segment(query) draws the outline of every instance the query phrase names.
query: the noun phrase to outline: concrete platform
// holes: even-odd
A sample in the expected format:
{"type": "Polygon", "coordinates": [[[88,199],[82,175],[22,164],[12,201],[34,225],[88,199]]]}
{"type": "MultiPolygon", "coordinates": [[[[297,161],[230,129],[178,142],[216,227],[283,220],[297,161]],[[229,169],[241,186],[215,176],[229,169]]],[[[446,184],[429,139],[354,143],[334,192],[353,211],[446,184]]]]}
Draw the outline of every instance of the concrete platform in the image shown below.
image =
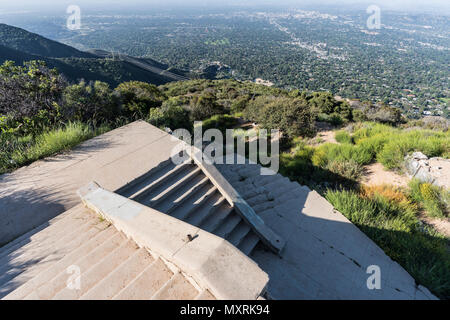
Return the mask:
{"type": "Polygon", "coordinates": [[[112,131],[87,141],[68,153],[38,161],[26,167],[21,168],[12,173],[0,175],[0,246],[5,244],[73,207],[80,203],[76,193],[78,189],[92,181],[96,181],[109,190],[115,190],[145,173],[163,161],[169,158],[171,150],[177,143],[170,135],[143,121],[138,121],[112,131]]]}

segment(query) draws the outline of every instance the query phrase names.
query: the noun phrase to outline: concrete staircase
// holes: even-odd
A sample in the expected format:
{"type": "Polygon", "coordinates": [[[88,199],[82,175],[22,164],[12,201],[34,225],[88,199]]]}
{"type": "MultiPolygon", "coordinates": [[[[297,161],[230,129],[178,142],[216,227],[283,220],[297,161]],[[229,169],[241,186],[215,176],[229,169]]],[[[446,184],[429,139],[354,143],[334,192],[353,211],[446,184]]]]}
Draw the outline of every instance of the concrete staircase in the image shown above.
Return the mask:
{"type": "Polygon", "coordinates": [[[203,290],[190,279],[185,276],[175,267],[166,263],[160,258],[152,255],[145,249],[139,247],[108,223],[86,209],[78,205],[49,226],[31,235],[25,235],[0,249],[0,298],[9,299],[215,299],[207,290],[203,290]],[[73,270],[79,270],[80,287],[72,288],[68,284],[74,281],[73,270]]]}
{"type": "Polygon", "coordinates": [[[197,165],[190,162],[176,165],[169,159],[138,179],[115,192],[119,194],[159,211],[207,231],[227,240],[245,254],[250,255],[260,241],[260,239],[247,223],[240,216],[197,165]]]}

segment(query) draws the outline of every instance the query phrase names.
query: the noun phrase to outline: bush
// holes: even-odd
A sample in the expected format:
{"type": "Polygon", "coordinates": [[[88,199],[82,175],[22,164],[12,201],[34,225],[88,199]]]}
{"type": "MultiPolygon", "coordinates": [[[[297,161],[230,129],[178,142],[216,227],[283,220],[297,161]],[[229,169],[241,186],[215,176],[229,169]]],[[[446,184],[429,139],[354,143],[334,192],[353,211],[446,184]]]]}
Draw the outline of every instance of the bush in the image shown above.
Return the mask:
{"type": "Polygon", "coordinates": [[[403,166],[404,158],[408,153],[416,151],[421,151],[429,157],[441,156],[446,157],[450,149],[450,133],[420,129],[408,130],[404,130],[392,127],[387,125],[374,123],[363,123],[353,132],[353,140],[356,145],[370,153],[388,169],[401,169],[403,166]]]}
{"type": "Polygon", "coordinates": [[[333,124],[337,125],[353,120],[352,111],[350,106],[347,102],[343,101],[337,101],[331,93],[327,92],[315,92],[310,95],[307,95],[306,98],[310,107],[314,113],[318,115],[317,120],[322,121],[329,122],[333,124]]]}
{"type": "Polygon", "coordinates": [[[344,130],[340,130],[335,133],[335,137],[336,141],[340,143],[344,143],[353,144],[353,140],[349,133],[348,132],[344,130]]]}
{"type": "Polygon", "coordinates": [[[239,113],[243,111],[245,109],[250,98],[247,96],[243,96],[245,97],[240,97],[233,101],[231,105],[231,110],[230,108],[231,113],[239,113]]]}
{"type": "Polygon", "coordinates": [[[43,61],[35,61],[25,62],[23,66],[17,66],[11,61],[7,61],[2,65],[0,65],[0,116],[8,115],[16,124],[18,129],[17,133],[23,135],[37,135],[51,125],[55,124],[58,120],[62,94],[64,89],[67,85],[65,79],[54,69],[48,69],[43,61]]]}
{"type": "Polygon", "coordinates": [[[190,107],[191,113],[191,118],[195,121],[204,120],[211,117],[214,115],[225,113],[224,112],[223,108],[217,103],[216,98],[212,93],[204,93],[194,97],[191,101],[190,107]]]}
{"type": "Polygon", "coordinates": [[[353,160],[331,160],[326,164],[326,169],[333,173],[337,174],[347,179],[357,181],[361,177],[364,172],[364,167],[353,160]]]}
{"type": "Polygon", "coordinates": [[[369,164],[373,159],[372,155],[369,151],[362,147],[349,144],[344,144],[340,145],[331,143],[326,143],[316,148],[313,158],[313,164],[322,167],[326,167],[330,161],[348,161],[352,160],[359,165],[369,164]]]}
{"type": "Polygon", "coordinates": [[[12,168],[24,165],[45,157],[53,155],[59,152],[71,149],[78,144],[99,134],[101,134],[109,130],[109,128],[105,126],[95,129],[93,129],[86,124],[78,123],[70,123],[62,128],[51,130],[38,136],[34,140],[30,137],[23,137],[16,140],[16,148],[10,156],[10,160],[6,164],[6,167],[4,161],[1,170],[4,172],[12,168]]]}
{"type": "Polygon", "coordinates": [[[163,104],[162,108],[152,108],[149,113],[147,120],[150,123],[158,127],[167,127],[173,130],[181,128],[189,130],[193,129],[192,128],[192,124],[189,119],[189,112],[180,106],[176,106],[163,104]]]}
{"type": "Polygon", "coordinates": [[[224,133],[227,129],[231,129],[238,124],[238,119],[232,116],[228,115],[216,115],[204,121],[203,122],[202,127],[203,125],[203,131],[205,131],[209,129],[218,129],[222,132],[224,133]]]}
{"type": "Polygon", "coordinates": [[[378,161],[382,163],[387,169],[401,169],[404,161],[404,157],[409,153],[416,151],[420,151],[429,157],[432,157],[444,155],[448,151],[450,147],[448,134],[441,133],[424,130],[415,130],[410,132],[398,131],[396,135],[391,137],[384,146],[377,156],[378,161]]]}
{"type": "Polygon", "coordinates": [[[402,122],[402,115],[400,109],[382,104],[373,105],[367,102],[362,104],[359,108],[353,110],[353,119],[356,121],[373,121],[387,124],[396,125],[402,122]]]}
{"type": "Polygon", "coordinates": [[[413,179],[409,184],[410,190],[410,196],[416,203],[420,204],[427,214],[428,216],[438,218],[444,218],[449,215],[449,205],[450,195],[448,191],[442,188],[434,186],[429,183],[425,183],[421,182],[417,179],[413,179]]]}
{"type": "Polygon", "coordinates": [[[108,84],[100,81],[92,82],[88,84],[82,81],[78,84],[69,86],[64,90],[63,97],[63,104],[61,109],[61,113],[65,121],[78,121],[85,122],[92,121],[95,123],[100,123],[112,121],[120,114],[118,99],[113,93],[108,84]]]}
{"type": "Polygon", "coordinates": [[[289,137],[302,136],[311,136],[314,132],[314,117],[305,100],[300,98],[260,96],[250,102],[242,115],[247,119],[259,123],[264,129],[276,129],[280,130],[289,137]]]}
{"type": "Polygon", "coordinates": [[[126,116],[132,119],[141,119],[147,117],[151,108],[160,107],[165,99],[164,94],[155,86],[148,83],[137,81],[123,82],[114,90],[122,102],[123,111],[126,116]]]}

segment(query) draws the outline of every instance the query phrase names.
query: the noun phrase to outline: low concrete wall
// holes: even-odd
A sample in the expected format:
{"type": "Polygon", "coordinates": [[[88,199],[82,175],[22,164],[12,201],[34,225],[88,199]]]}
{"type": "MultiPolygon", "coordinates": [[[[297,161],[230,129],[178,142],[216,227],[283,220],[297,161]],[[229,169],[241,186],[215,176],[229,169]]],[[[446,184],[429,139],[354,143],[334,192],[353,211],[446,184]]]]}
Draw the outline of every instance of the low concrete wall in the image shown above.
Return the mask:
{"type": "Polygon", "coordinates": [[[219,299],[232,300],[252,300],[257,299],[263,294],[269,279],[267,274],[259,268],[257,264],[225,240],[182,221],[109,191],[103,189],[94,183],[80,190],[79,194],[85,206],[96,212],[112,223],[119,230],[123,232],[140,246],[146,248],[153,253],[160,255],[165,259],[176,266],[219,299]]]}

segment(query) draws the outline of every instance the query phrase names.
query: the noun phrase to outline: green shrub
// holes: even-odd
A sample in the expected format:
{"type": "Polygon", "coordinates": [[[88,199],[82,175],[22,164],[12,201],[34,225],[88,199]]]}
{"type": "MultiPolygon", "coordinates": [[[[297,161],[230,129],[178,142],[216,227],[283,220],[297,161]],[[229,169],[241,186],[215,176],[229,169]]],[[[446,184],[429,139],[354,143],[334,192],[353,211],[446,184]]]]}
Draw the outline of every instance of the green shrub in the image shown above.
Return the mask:
{"type": "Polygon", "coordinates": [[[189,112],[180,106],[169,105],[163,104],[162,108],[152,108],[149,113],[147,120],[150,123],[158,127],[167,127],[173,130],[181,128],[189,130],[192,128],[192,124],[189,119],[189,112]]]}
{"type": "Polygon", "coordinates": [[[335,133],[335,138],[337,142],[342,143],[346,143],[353,144],[353,140],[352,138],[348,132],[344,130],[340,130],[335,133]]]}
{"type": "Polygon", "coordinates": [[[356,145],[346,144],[341,145],[330,143],[326,143],[316,148],[313,158],[313,163],[318,166],[324,167],[331,161],[349,161],[351,160],[360,165],[369,164],[373,158],[371,153],[366,149],[356,145]]]}
{"type": "Polygon", "coordinates": [[[239,113],[243,111],[245,109],[250,98],[247,96],[243,96],[245,97],[240,97],[233,101],[231,105],[231,113],[239,113]]]}
{"type": "Polygon", "coordinates": [[[133,119],[142,119],[147,118],[150,108],[160,107],[165,99],[164,94],[154,85],[148,83],[137,81],[130,81],[122,83],[114,90],[119,97],[120,97],[125,115],[133,119]]]}
{"type": "Polygon", "coordinates": [[[109,130],[109,128],[105,126],[95,129],[91,129],[88,125],[80,123],[70,123],[62,128],[49,131],[36,137],[35,141],[29,140],[27,144],[22,143],[20,147],[13,152],[11,156],[12,164],[16,166],[20,166],[57,153],[71,149],[78,144],[99,134],[101,134],[109,130]]]}
{"type": "Polygon", "coordinates": [[[203,130],[205,131],[209,129],[218,129],[223,132],[227,129],[231,129],[238,124],[238,119],[232,116],[228,115],[216,115],[204,121],[203,122],[202,127],[203,125],[203,130]]]}
{"type": "Polygon", "coordinates": [[[353,160],[332,160],[327,163],[326,169],[333,173],[337,174],[344,178],[357,181],[362,175],[364,171],[364,167],[353,160]]]}
{"type": "Polygon", "coordinates": [[[190,107],[192,120],[197,121],[204,120],[218,114],[223,114],[224,110],[217,102],[216,97],[211,93],[205,93],[194,97],[191,101],[190,107]]]}
{"type": "Polygon", "coordinates": [[[103,82],[98,81],[88,84],[81,80],[80,83],[69,86],[64,90],[63,97],[63,103],[61,109],[61,115],[65,121],[75,121],[101,123],[112,121],[120,115],[119,102],[117,98],[113,93],[108,84],[103,82]]]}
{"type": "Polygon", "coordinates": [[[266,129],[276,129],[280,130],[289,137],[302,136],[310,136],[314,131],[314,116],[304,99],[298,98],[283,97],[261,96],[249,102],[243,114],[246,119],[256,122],[266,129]]]}
{"type": "Polygon", "coordinates": [[[387,169],[401,169],[403,165],[405,156],[409,153],[416,151],[420,151],[430,157],[441,156],[446,157],[450,149],[450,133],[420,129],[410,130],[404,130],[392,127],[388,125],[375,123],[363,123],[353,132],[353,139],[356,145],[371,153],[373,158],[375,158],[384,165],[387,169]]]}
{"type": "Polygon", "coordinates": [[[449,203],[450,195],[448,191],[443,188],[431,185],[430,183],[426,183],[422,182],[417,179],[413,179],[409,184],[410,191],[409,195],[416,203],[420,204],[427,214],[428,216],[438,218],[444,218],[449,215],[449,203]]]}
{"type": "Polygon", "coordinates": [[[317,120],[318,121],[323,122],[327,122],[336,126],[341,125],[344,123],[345,123],[345,119],[340,115],[336,113],[328,114],[323,113],[319,113],[316,118],[317,120]]]}

